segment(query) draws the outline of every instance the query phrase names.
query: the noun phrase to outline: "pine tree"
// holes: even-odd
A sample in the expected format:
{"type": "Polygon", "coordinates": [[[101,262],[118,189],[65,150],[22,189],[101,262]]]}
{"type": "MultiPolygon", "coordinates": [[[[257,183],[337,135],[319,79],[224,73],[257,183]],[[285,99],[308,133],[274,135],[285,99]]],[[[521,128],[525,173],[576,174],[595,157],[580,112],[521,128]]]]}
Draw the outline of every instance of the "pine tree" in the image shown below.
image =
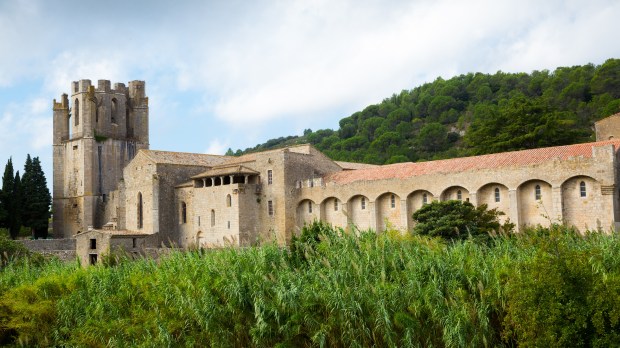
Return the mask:
{"type": "Polygon", "coordinates": [[[15,204],[14,196],[15,184],[15,179],[13,169],[12,158],[10,158],[6,164],[4,173],[2,179],[2,194],[0,198],[0,202],[2,206],[1,210],[4,217],[0,222],[1,223],[0,227],[8,228],[11,236],[14,240],[17,236],[12,229],[15,223],[14,219],[16,209],[20,209],[15,204]]]}
{"type": "Polygon", "coordinates": [[[49,208],[51,204],[51,197],[41,165],[38,157],[31,158],[28,154],[25,166],[24,174],[21,182],[23,198],[23,224],[31,229],[35,238],[46,238],[49,224],[50,212],[49,208]]]}
{"type": "Polygon", "coordinates": [[[13,200],[14,209],[12,212],[11,226],[9,226],[9,230],[12,237],[15,238],[18,236],[22,225],[23,203],[23,197],[21,184],[20,175],[19,171],[17,171],[14,181],[13,200]]]}

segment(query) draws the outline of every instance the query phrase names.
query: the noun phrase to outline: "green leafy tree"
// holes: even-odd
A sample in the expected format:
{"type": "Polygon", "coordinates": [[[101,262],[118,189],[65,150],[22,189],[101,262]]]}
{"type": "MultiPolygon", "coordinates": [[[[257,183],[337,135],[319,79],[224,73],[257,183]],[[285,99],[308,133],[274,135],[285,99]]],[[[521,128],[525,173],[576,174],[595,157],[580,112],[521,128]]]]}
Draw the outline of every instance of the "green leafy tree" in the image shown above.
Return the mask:
{"type": "Polygon", "coordinates": [[[510,223],[501,224],[498,218],[502,213],[495,209],[488,210],[486,203],[476,208],[471,203],[455,200],[447,201],[435,201],[422,207],[413,214],[413,218],[416,222],[413,232],[417,234],[438,237],[448,240],[464,240],[471,236],[477,239],[481,239],[486,240],[490,233],[509,232],[513,230],[514,225],[510,223]]]}
{"type": "Polygon", "coordinates": [[[448,142],[447,135],[447,131],[445,127],[439,123],[428,123],[421,129],[417,139],[418,144],[420,148],[424,151],[431,152],[435,152],[443,150],[446,148],[448,142]]]}
{"type": "Polygon", "coordinates": [[[51,197],[41,165],[38,157],[31,158],[29,154],[26,161],[22,184],[23,193],[24,197],[23,202],[23,222],[24,226],[30,227],[35,238],[46,238],[49,224],[51,197]]]}

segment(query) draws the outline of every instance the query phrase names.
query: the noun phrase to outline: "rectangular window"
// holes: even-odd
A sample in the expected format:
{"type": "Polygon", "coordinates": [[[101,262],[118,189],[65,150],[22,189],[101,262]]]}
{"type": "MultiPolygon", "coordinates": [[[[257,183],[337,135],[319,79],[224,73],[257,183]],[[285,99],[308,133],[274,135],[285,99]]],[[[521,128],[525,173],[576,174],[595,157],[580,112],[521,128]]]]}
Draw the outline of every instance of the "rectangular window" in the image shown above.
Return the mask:
{"type": "Polygon", "coordinates": [[[395,208],[395,195],[391,195],[391,200],[390,202],[391,208],[395,208]]]}
{"type": "Polygon", "coordinates": [[[201,220],[199,215],[198,217],[198,226],[202,225],[201,224],[201,220]]]}
{"type": "Polygon", "coordinates": [[[90,254],[89,257],[90,264],[93,265],[97,264],[97,254],[90,254]]]}
{"type": "Polygon", "coordinates": [[[310,200],[308,203],[308,212],[311,213],[312,213],[312,203],[310,200]]]}
{"type": "Polygon", "coordinates": [[[268,180],[267,184],[270,185],[273,183],[273,175],[272,170],[268,170],[267,173],[267,182],[268,180]]]}
{"type": "Polygon", "coordinates": [[[228,221],[227,224],[228,229],[230,229],[230,221],[228,221]]]}
{"type": "Polygon", "coordinates": [[[364,210],[366,209],[366,201],[364,197],[361,200],[361,209],[364,210]]]}
{"type": "Polygon", "coordinates": [[[269,216],[273,216],[274,214],[273,202],[271,200],[269,201],[268,202],[268,212],[269,216]]]}
{"type": "Polygon", "coordinates": [[[90,249],[92,250],[96,249],[96,239],[90,239],[90,249]]]}
{"type": "Polygon", "coordinates": [[[495,196],[495,202],[500,202],[500,192],[499,188],[495,188],[495,192],[494,190],[495,196]]]}
{"type": "Polygon", "coordinates": [[[338,211],[338,201],[336,198],[334,201],[334,211],[338,211]]]}
{"type": "Polygon", "coordinates": [[[135,248],[137,247],[137,240],[136,238],[132,238],[132,247],[135,248]]]}

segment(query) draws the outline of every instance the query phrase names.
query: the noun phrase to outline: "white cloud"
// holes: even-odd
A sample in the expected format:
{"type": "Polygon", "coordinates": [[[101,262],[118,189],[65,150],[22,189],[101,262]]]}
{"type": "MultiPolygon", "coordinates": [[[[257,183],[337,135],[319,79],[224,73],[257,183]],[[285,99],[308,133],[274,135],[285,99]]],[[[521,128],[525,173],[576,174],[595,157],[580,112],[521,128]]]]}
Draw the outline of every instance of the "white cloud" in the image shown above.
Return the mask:
{"type": "Polygon", "coordinates": [[[210,141],[208,146],[204,153],[209,154],[220,155],[224,155],[226,151],[227,151],[229,147],[228,143],[223,142],[218,139],[214,139],[210,141]]]}

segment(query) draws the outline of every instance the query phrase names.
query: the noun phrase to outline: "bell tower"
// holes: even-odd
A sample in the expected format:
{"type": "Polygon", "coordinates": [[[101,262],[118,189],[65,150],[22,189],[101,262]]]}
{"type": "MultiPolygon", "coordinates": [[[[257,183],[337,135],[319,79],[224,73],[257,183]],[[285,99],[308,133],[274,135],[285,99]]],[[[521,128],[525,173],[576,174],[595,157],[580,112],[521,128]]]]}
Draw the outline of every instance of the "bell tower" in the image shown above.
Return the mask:
{"type": "Polygon", "coordinates": [[[53,224],[54,236],[69,238],[91,227],[101,228],[106,199],[110,191],[115,190],[122,176],[123,169],[139,149],[149,149],[148,114],[148,98],[145,94],[145,81],[130,81],[127,88],[124,83],[116,83],[112,89],[109,80],[99,80],[96,89],[88,79],[72,82],[70,95],[63,94],[59,102],[53,100],[53,224]]]}

